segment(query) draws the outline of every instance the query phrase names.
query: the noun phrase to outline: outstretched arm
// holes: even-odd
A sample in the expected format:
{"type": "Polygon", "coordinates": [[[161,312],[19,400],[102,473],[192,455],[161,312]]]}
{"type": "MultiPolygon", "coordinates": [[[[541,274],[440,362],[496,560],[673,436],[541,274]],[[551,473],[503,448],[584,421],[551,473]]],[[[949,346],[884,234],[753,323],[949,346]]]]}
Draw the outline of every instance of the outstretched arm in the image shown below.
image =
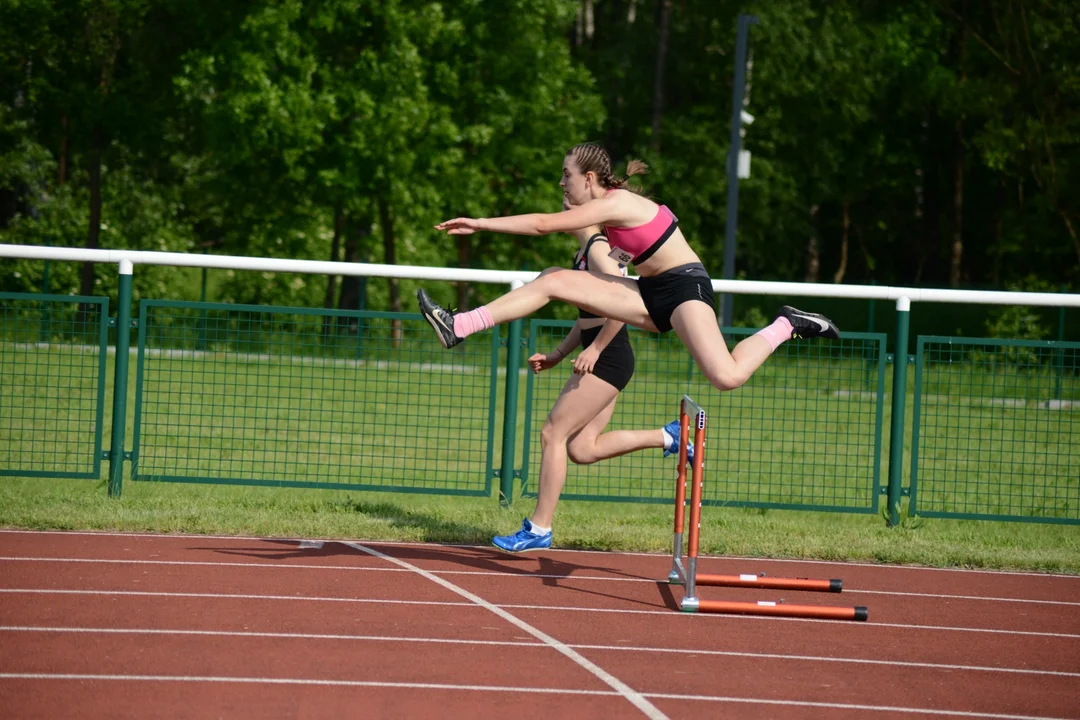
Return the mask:
{"type": "Polygon", "coordinates": [[[622,220],[623,207],[617,192],[614,196],[600,198],[558,213],[536,213],[496,218],[458,218],[442,222],[434,227],[438,230],[443,230],[452,235],[464,235],[479,231],[485,231],[524,235],[542,235],[557,232],[569,232],[594,225],[607,224],[619,224],[622,220]]]}

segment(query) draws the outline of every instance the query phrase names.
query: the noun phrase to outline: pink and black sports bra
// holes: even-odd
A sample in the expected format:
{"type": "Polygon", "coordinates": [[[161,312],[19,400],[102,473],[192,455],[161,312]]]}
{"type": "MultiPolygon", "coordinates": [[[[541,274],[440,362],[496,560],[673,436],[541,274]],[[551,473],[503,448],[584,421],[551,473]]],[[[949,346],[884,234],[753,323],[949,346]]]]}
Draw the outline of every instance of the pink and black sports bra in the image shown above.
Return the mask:
{"type": "Polygon", "coordinates": [[[677,228],[678,219],[666,205],[661,205],[651,222],[631,228],[623,228],[609,225],[605,227],[612,250],[611,257],[624,264],[639,264],[645,262],[664,244],[677,228]]]}

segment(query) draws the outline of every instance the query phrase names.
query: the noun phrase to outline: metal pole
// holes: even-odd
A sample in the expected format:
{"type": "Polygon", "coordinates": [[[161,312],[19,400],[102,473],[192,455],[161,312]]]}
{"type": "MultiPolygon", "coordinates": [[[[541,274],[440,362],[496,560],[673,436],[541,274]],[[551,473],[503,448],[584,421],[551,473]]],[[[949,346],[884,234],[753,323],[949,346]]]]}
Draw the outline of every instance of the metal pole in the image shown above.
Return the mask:
{"type": "Polygon", "coordinates": [[[899,512],[904,454],[905,416],[907,357],[910,313],[910,300],[906,297],[902,297],[897,300],[896,344],[894,350],[894,361],[893,392],[891,416],[891,435],[887,497],[889,513],[889,527],[896,527],[899,523],[899,512]]]}
{"type": "Polygon", "coordinates": [[[132,286],[132,277],[133,267],[130,261],[123,259],[120,263],[119,292],[116,326],[116,348],[112,421],[108,491],[109,497],[120,497],[122,490],[125,451],[126,399],[127,395],[131,316],[132,286]]]}
{"type": "MultiPolygon", "coordinates": [[[[1056,372],[1054,396],[1054,400],[1060,400],[1061,396],[1061,389],[1064,366],[1064,350],[1060,348],[1055,351],[1056,359],[1055,366],[1056,372]]],[[[1057,342],[1063,342],[1065,338],[1065,306],[1059,307],[1057,342]]],[[[1061,292],[1064,293],[1068,290],[1063,283],[1061,286],[1061,292]]]]}
{"type": "MultiPolygon", "coordinates": [[[[746,61],[749,26],[758,23],[758,17],[742,14],[738,18],[732,103],[731,128],[727,164],[728,190],[724,252],[723,279],[733,279],[735,268],[736,235],[738,202],[738,163],[741,146],[742,111],[744,102],[746,61]]],[[[733,295],[725,294],[720,297],[721,317],[721,325],[727,327],[731,326],[733,307],[733,295]]]]}
{"type": "MultiPolygon", "coordinates": [[[[504,411],[504,420],[500,477],[500,506],[507,509],[512,502],[515,471],[517,401],[523,324],[523,320],[517,319],[510,323],[509,336],[507,342],[507,374],[505,386],[504,411]]],[[[524,284],[516,281],[511,286],[513,290],[524,284]]]]}

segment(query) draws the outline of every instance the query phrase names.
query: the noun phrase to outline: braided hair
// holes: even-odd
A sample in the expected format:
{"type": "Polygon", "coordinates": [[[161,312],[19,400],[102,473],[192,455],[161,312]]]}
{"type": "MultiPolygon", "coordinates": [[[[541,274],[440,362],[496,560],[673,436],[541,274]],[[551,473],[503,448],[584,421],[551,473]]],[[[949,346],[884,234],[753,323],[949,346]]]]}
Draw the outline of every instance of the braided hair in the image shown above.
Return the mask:
{"type": "Polygon", "coordinates": [[[594,172],[602,187],[610,189],[626,189],[629,178],[634,175],[647,173],[648,167],[644,162],[635,159],[628,162],[625,175],[620,179],[615,177],[612,170],[612,164],[610,156],[602,146],[596,143],[586,142],[573,147],[567,154],[573,157],[581,173],[594,172]]]}

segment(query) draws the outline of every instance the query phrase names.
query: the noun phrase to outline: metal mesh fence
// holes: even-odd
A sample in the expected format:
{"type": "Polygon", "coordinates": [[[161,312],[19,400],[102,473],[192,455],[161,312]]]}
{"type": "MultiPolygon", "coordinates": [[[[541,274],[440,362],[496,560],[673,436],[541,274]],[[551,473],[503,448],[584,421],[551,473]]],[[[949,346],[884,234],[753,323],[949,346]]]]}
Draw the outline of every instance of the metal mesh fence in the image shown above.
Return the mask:
{"type": "MultiPolygon", "coordinates": [[[[676,417],[681,396],[688,393],[710,413],[705,469],[705,504],[826,509],[856,512],[876,512],[879,482],[885,360],[885,335],[848,332],[840,342],[800,341],[784,343],[741,389],[723,394],[707,383],[677,336],[630,332],[636,358],[635,377],[619,397],[609,429],[658,429],[676,417]]],[[[563,498],[671,503],[676,473],[674,457],[664,458],[660,449],[649,449],[589,466],[570,466],[563,498]]],[[[570,371],[568,361],[529,380],[530,411],[528,416],[523,493],[535,496],[541,453],[539,432],[570,371]]],[[[563,340],[572,323],[534,320],[531,327],[529,352],[546,352],[563,340]]],[[[725,330],[730,347],[755,331],[746,329],[725,330]]]]}
{"type": "Polygon", "coordinates": [[[911,508],[924,516],[999,518],[1060,522],[1080,522],[1080,343],[930,337],[918,338],[912,459],[911,508]]]}
{"type": "Polygon", "coordinates": [[[0,475],[87,478],[99,478],[105,386],[108,298],[0,293],[0,475]]]}
{"type": "Polygon", "coordinates": [[[494,389],[498,359],[497,338],[490,332],[452,351],[444,350],[418,315],[178,302],[143,301],[140,314],[133,479],[406,491],[475,495],[490,495],[494,389]]]}

